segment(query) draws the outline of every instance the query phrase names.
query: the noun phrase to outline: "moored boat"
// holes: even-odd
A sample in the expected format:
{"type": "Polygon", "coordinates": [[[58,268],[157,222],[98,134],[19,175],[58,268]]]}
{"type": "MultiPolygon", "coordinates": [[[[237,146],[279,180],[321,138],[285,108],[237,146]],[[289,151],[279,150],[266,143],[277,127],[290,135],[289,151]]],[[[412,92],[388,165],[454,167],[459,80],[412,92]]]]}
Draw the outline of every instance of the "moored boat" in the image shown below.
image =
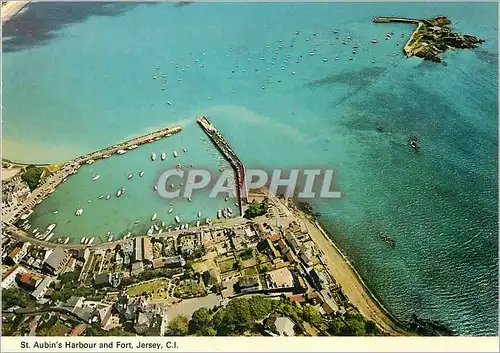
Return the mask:
{"type": "Polygon", "coordinates": [[[116,153],[120,155],[124,154],[128,151],[121,149],[116,152],[116,153]]]}
{"type": "Polygon", "coordinates": [[[172,214],[173,208],[170,208],[168,211],[169,215],[171,212],[172,214]]]}
{"type": "Polygon", "coordinates": [[[86,242],[87,238],[86,237],[82,237],[81,240],[81,242],[79,243],[84,244],[86,242]]]}
{"type": "Polygon", "coordinates": [[[176,151],[173,151],[173,155],[176,159],[178,156],[178,155],[176,151]]]}
{"type": "Polygon", "coordinates": [[[165,160],[166,156],[166,154],[167,153],[163,152],[161,154],[161,160],[165,160]]]}
{"type": "Polygon", "coordinates": [[[95,240],[95,238],[93,237],[89,240],[88,245],[92,245],[95,240]]]}
{"type": "Polygon", "coordinates": [[[131,179],[133,177],[133,173],[131,173],[128,175],[128,179],[131,179]]]}
{"type": "Polygon", "coordinates": [[[139,177],[142,177],[144,175],[144,171],[140,171],[139,173],[139,177]]]}
{"type": "Polygon", "coordinates": [[[151,221],[154,221],[157,217],[158,216],[157,213],[154,213],[152,216],[151,221]]]}
{"type": "Polygon", "coordinates": [[[120,197],[122,195],[122,191],[123,190],[119,189],[116,194],[117,197],[120,197]]]}
{"type": "Polygon", "coordinates": [[[155,161],[156,157],[156,153],[154,152],[152,152],[151,155],[151,160],[154,161],[155,161]]]}
{"type": "Polygon", "coordinates": [[[96,175],[92,178],[92,181],[95,181],[99,179],[100,177],[100,175],[98,174],[96,175]]]}
{"type": "Polygon", "coordinates": [[[76,210],[75,215],[77,216],[81,216],[83,214],[83,210],[84,209],[80,208],[76,210]]]}
{"type": "Polygon", "coordinates": [[[97,198],[102,199],[104,198],[104,195],[102,194],[97,198]]]}
{"type": "Polygon", "coordinates": [[[177,216],[174,217],[174,218],[176,222],[176,223],[180,223],[180,218],[177,216]]]}

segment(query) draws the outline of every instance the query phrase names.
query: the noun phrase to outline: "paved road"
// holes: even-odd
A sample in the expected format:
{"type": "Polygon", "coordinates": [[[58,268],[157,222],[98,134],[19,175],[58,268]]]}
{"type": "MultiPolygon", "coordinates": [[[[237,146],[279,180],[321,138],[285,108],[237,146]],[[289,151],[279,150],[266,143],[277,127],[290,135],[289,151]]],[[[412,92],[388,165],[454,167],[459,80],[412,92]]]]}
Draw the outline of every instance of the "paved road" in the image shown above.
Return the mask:
{"type": "MultiPolygon", "coordinates": [[[[60,247],[67,250],[76,250],[85,248],[96,249],[111,249],[128,240],[119,240],[107,243],[103,243],[90,246],[82,244],[57,244],[48,242],[34,238],[24,231],[14,226],[3,224],[4,230],[10,237],[18,240],[53,249],[57,247],[60,247]]],[[[185,230],[181,230],[169,232],[165,232],[161,234],[153,234],[154,237],[172,237],[177,240],[180,234],[189,234],[198,232],[202,230],[206,231],[222,229],[243,225],[249,222],[248,220],[242,217],[238,217],[219,221],[211,226],[201,226],[198,228],[195,227],[187,231],[185,230]]],[[[148,236],[145,233],[142,237],[148,236]]]]}

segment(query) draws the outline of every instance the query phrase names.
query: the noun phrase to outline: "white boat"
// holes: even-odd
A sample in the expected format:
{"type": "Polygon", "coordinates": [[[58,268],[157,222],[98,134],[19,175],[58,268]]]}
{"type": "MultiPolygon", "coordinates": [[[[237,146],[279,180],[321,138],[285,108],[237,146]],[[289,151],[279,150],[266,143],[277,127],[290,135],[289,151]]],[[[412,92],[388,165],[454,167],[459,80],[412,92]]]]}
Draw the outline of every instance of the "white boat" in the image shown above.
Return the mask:
{"type": "Polygon", "coordinates": [[[180,218],[177,216],[174,217],[174,218],[176,222],[176,223],[180,223],[180,218]]]}
{"type": "Polygon", "coordinates": [[[201,211],[198,211],[197,214],[198,217],[201,217],[201,211]]]}
{"type": "Polygon", "coordinates": [[[93,236],[88,243],[88,245],[92,245],[95,239],[93,236]]]}
{"type": "Polygon", "coordinates": [[[39,228],[35,228],[34,230],[33,228],[33,234],[36,233],[37,233],[38,229],[39,228]]]}
{"type": "Polygon", "coordinates": [[[156,231],[159,231],[160,228],[156,225],[153,226],[156,231]]]}
{"type": "Polygon", "coordinates": [[[144,175],[144,171],[140,171],[139,173],[139,177],[142,177],[144,175]]]}
{"type": "Polygon", "coordinates": [[[123,239],[127,239],[131,236],[131,232],[128,232],[123,238],[123,239]]]}
{"type": "Polygon", "coordinates": [[[111,231],[108,231],[107,234],[107,236],[110,236],[111,235],[111,231]]]}
{"type": "Polygon", "coordinates": [[[167,153],[163,152],[161,154],[161,160],[165,160],[166,156],[166,154],[167,153]]]}
{"type": "Polygon", "coordinates": [[[140,223],[140,221],[138,220],[136,220],[135,223],[136,224],[140,223]]]}
{"type": "Polygon", "coordinates": [[[102,199],[104,198],[104,195],[102,194],[97,198],[102,199]]]}
{"type": "Polygon", "coordinates": [[[64,244],[68,244],[68,243],[70,239],[68,236],[64,241],[64,244]]]}
{"type": "Polygon", "coordinates": [[[96,161],[94,159],[91,159],[86,162],[89,166],[90,165],[92,164],[96,161]]]}
{"type": "Polygon", "coordinates": [[[185,229],[185,226],[186,225],[182,224],[180,229],[183,230],[185,229]]]}
{"type": "Polygon", "coordinates": [[[128,179],[130,179],[134,176],[133,175],[131,172],[128,176],[128,179]]]}
{"type": "Polygon", "coordinates": [[[185,149],[184,147],[183,152],[185,152],[186,154],[187,150],[186,147],[185,149]]]}
{"type": "Polygon", "coordinates": [[[231,216],[233,212],[231,208],[229,207],[227,207],[227,211],[229,215],[230,216],[231,216]]]}
{"type": "Polygon", "coordinates": [[[56,224],[54,223],[50,225],[47,227],[47,232],[50,233],[56,226],[56,224]]]}
{"type": "Polygon", "coordinates": [[[108,158],[111,156],[109,154],[105,154],[101,157],[104,159],[108,158]]]}
{"type": "Polygon", "coordinates": [[[225,209],[222,209],[222,213],[224,218],[228,218],[228,213],[227,209],[223,208],[225,209]]]}
{"type": "Polygon", "coordinates": [[[131,150],[138,148],[136,147],[140,147],[139,146],[135,144],[131,146],[126,149],[131,150]]]}
{"type": "Polygon", "coordinates": [[[47,235],[44,239],[44,241],[48,241],[47,242],[54,236],[54,233],[51,233],[47,235]]]}
{"type": "Polygon", "coordinates": [[[173,151],[173,155],[175,158],[179,156],[178,155],[176,151],[173,151]]]}
{"type": "Polygon", "coordinates": [[[196,224],[196,227],[199,227],[200,225],[200,221],[198,220],[196,224]]]}
{"type": "Polygon", "coordinates": [[[112,234],[108,236],[107,241],[110,242],[113,240],[113,234],[112,234]]]}
{"type": "Polygon", "coordinates": [[[147,234],[148,236],[152,235],[152,234],[154,230],[153,226],[151,226],[148,231],[147,234]]]}
{"type": "Polygon", "coordinates": [[[100,175],[98,174],[96,175],[92,178],[92,181],[95,181],[99,179],[100,177],[100,175]]]}
{"type": "Polygon", "coordinates": [[[54,216],[56,213],[57,215],[59,211],[57,210],[53,212],[54,216]]]}
{"type": "Polygon", "coordinates": [[[107,201],[110,197],[109,193],[106,197],[106,199],[107,201]]]}
{"type": "Polygon", "coordinates": [[[185,224],[185,229],[187,230],[189,228],[189,224],[185,224]]]}
{"type": "Polygon", "coordinates": [[[161,224],[161,225],[164,229],[165,226],[165,224],[164,220],[161,224]]]}
{"type": "Polygon", "coordinates": [[[33,212],[33,210],[30,210],[28,213],[24,214],[19,218],[22,220],[24,220],[28,218],[33,212]]]}
{"type": "Polygon", "coordinates": [[[151,221],[154,221],[157,217],[158,216],[157,213],[154,213],[152,216],[151,221]]]}
{"type": "Polygon", "coordinates": [[[170,208],[168,211],[169,214],[173,212],[173,208],[170,208]]]}
{"type": "Polygon", "coordinates": [[[170,184],[170,186],[173,190],[174,187],[174,184],[172,184],[174,183],[170,184]]]}
{"type": "Polygon", "coordinates": [[[188,197],[187,199],[190,203],[192,201],[191,197],[188,197]]]}
{"type": "Polygon", "coordinates": [[[88,245],[90,241],[90,238],[86,238],[85,245],[88,245]]]}
{"type": "Polygon", "coordinates": [[[121,149],[116,152],[116,153],[120,155],[124,154],[128,151],[121,149]]]}
{"type": "Polygon", "coordinates": [[[220,208],[217,212],[217,217],[218,219],[222,218],[222,211],[220,208]]]}
{"type": "Polygon", "coordinates": [[[117,197],[120,197],[122,195],[122,191],[123,190],[119,189],[116,194],[117,197]]]}
{"type": "Polygon", "coordinates": [[[178,225],[175,229],[175,231],[178,231],[180,228],[178,225]]]}
{"type": "Polygon", "coordinates": [[[85,243],[87,238],[86,237],[82,237],[81,240],[81,244],[84,244],[85,243]]]}
{"type": "Polygon", "coordinates": [[[31,228],[31,224],[28,224],[25,229],[28,230],[31,228]]]}
{"type": "Polygon", "coordinates": [[[153,162],[156,158],[156,154],[157,153],[153,152],[151,154],[151,159],[153,162]]]}
{"type": "Polygon", "coordinates": [[[88,199],[88,203],[91,203],[91,201],[92,200],[88,199]]]}
{"type": "Polygon", "coordinates": [[[123,188],[121,190],[123,195],[124,193],[125,195],[125,188],[123,188]]]}
{"type": "Polygon", "coordinates": [[[170,106],[172,106],[172,103],[169,101],[167,101],[167,104],[170,106]]]}
{"type": "Polygon", "coordinates": [[[83,214],[83,210],[84,209],[80,208],[76,210],[75,215],[77,216],[81,216],[83,214]]]}

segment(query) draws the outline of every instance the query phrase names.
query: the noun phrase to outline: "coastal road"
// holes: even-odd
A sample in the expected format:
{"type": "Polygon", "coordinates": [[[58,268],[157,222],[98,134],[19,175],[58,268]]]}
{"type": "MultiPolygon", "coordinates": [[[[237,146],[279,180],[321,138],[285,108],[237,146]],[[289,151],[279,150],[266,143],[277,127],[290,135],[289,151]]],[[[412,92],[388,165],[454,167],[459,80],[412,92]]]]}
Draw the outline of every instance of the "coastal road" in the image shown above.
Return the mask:
{"type": "MultiPolygon", "coordinates": [[[[45,247],[50,249],[54,249],[58,247],[68,250],[77,250],[87,248],[94,250],[100,250],[112,249],[116,247],[116,245],[121,244],[131,239],[135,239],[136,237],[125,240],[124,239],[93,245],[92,246],[81,244],[62,244],[52,243],[37,239],[33,237],[28,233],[12,225],[8,225],[4,223],[3,228],[4,232],[8,234],[12,238],[25,242],[29,242],[35,245],[45,247]]],[[[221,229],[229,228],[243,225],[248,223],[248,220],[240,216],[241,217],[221,220],[210,226],[202,226],[197,228],[195,227],[187,231],[186,230],[182,230],[167,232],[160,234],[153,234],[152,237],[172,237],[177,240],[180,234],[188,234],[202,231],[215,231],[221,229]]],[[[138,237],[145,237],[148,235],[145,234],[138,237]]],[[[58,236],[63,238],[65,236],[58,236]]]]}

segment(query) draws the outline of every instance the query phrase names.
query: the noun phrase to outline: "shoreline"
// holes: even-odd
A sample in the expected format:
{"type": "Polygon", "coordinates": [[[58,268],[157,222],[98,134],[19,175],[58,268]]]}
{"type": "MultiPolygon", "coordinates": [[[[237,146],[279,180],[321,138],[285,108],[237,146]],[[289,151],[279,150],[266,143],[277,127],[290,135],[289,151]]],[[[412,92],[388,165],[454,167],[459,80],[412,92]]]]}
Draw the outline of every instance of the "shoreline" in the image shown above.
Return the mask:
{"type": "Polygon", "coordinates": [[[29,0],[27,1],[8,1],[7,4],[3,5],[1,10],[2,14],[1,18],[2,22],[2,26],[4,24],[11,19],[21,12],[22,9],[32,1],[29,0]]]}
{"type": "Polygon", "coordinates": [[[391,320],[399,327],[397,328],[406,332],[405,325],[396,318],[390,312],[378,299],[373,292],[372,292],[364,281],[363,278],[337,245],[331,239],[328,234],[316,219],[315,225],[323,235],[330,244],[331,244],[354,273],[363,286],[364,289],[371,298],[377,304],[384,314],[388,316],[390,320],[391,320]]]}
{"type": "Polygon", "coordinates": [[[396,336],[407,336],[412,334],[403,323],[402,323],[391,314],[376,297],[363,280],[359,273],[336,244],[330,238],[327,233],[321,226],[317,220],[311,221],[308,215],[294,207],[293,212],[305,223],[307,230],[313,241],[323,253],[321,259],[325,266],[337,283],[341,286],[343,291],[350,301],[364,317],[375,322],[381,329],[390,334],[396,336]]]}

